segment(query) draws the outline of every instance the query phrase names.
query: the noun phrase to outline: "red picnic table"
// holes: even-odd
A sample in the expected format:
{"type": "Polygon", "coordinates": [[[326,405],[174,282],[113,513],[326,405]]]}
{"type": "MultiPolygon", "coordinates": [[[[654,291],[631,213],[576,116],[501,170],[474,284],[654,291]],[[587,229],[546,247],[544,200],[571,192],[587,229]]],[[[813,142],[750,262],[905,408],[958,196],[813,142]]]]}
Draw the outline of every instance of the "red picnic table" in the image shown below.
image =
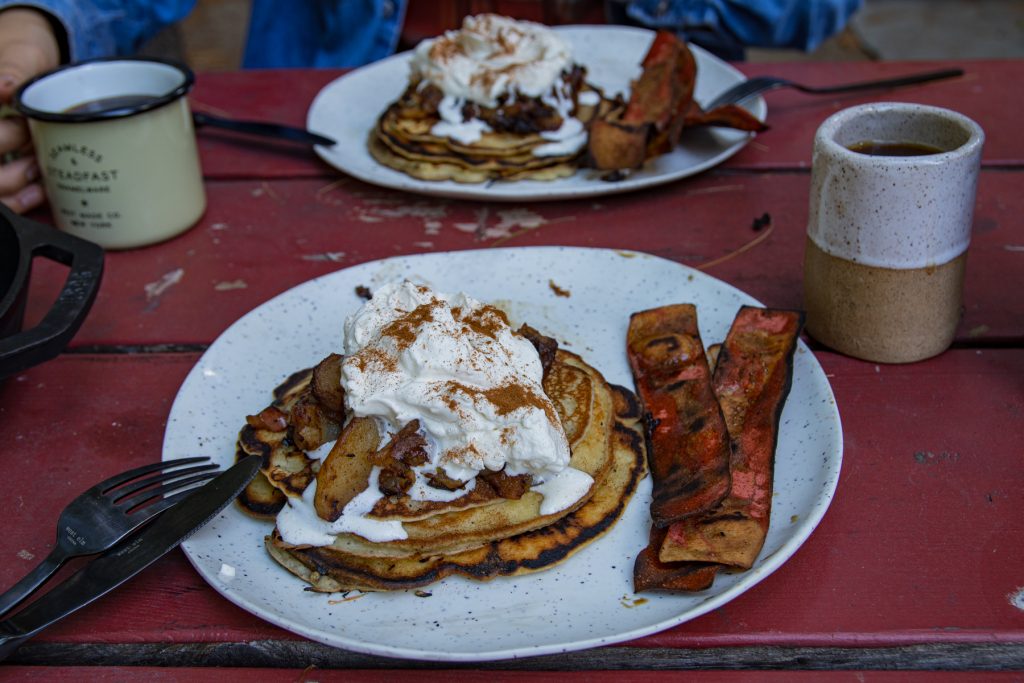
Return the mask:
{"type": "MultiPolygon", "coordinates": [[[[63,355],[0,383],[0,442],[6,443],[5,531],[0,548],[0,586],[11,585],[51,549],[58,512],[80,491],[115,472],[160,459],[169,410],[183,381],[208,346],[240,316],[293,286],[346,267],[396,255],[542,245],[597,247],[644,252],[696,268],[774,307],[799,308],[812,133],[829,114],[871,100],[894,99],[951,107],[978,121],[987,132],[965,288],[964,315],[952,349],[933,359],[908,365],[881,365],[844,357],[807,340],[831,385],[841,418],[844,445],[838,489],[821,523],[801,548],[773,574],[716,610],[656,634],[592,649],[521,659],[461,664],[394,659],[323,645],[264,621],[219,596],[177,549],[120,589],[27,642],[0,667],[0,678],[139,678],[162,680],[219,680],[253,675],[270,680],[333,680],[360,670],[365,680],[422,679],[424,666],[453,680],[478,681],[533,671],[541,680],[620,680],[626,670],[641,681],[673,677],[669,670],[699,669],[704,680],[915,679],[922,670],[943,670],[950,678],[1015,679],[1024,667],[1024,472],[1024,191],[1024,140],[1006,84],[1024,80],[1024,61],[978,61],[965,63],[783,63],[738,65],[748,75],[771,73],[806,82],[856,81],[949,66],[964,67],[964,77],[890,92],[819,98],[783,90],[768,95],[770,129],[713,170],[659,187],[601,198],[504,204],[413,195],[369,185],[339,173],[308,149],[205,130],[198,134],[210,206],[200,223],[182,236],[152,247],[107,254],[103,286],[84,325],[63,355]],[[532,220],[494,231],[504,210],[527,210],[532,220]],[[764,214],[770,215],[770,233],[751,227],[764,214]]],[[[238,118],[303,125],[310,101],[340,70],[284,70],[199,74],[193,107],[238,118]]],[[[63,280],[62,268],[39,262],[29,303],[29,324],[43,314],[63,280]]],[[[51,222],[47,209],[33,217],[51,222]]]]}

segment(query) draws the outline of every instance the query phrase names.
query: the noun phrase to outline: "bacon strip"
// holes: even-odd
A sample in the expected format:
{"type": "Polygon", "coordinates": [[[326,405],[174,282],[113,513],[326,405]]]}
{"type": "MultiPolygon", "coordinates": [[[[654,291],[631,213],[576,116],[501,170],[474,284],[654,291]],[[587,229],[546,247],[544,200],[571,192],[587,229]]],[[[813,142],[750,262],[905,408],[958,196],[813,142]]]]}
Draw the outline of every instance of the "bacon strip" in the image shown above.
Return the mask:
{"type": "Polygon", "coordinates": [[[684,111],[688,102],[692,100],[696,77],[696,62],[686,44],[669,31],[658,31],[641,65],[643,70],[639,78],[631,84],[630,98],[621,120],[628,124],[653,124],[658,132],[668,129],[679,112],[684,111]]]}
{"type": "Polygon", "coordinates": [[[595,168],[605,170],[623,170],[640,167],[647,159],[669,152],[678,144],[683,129],[695,126],[715,126],[735,128],[746,131],[763,131],[768,127],[746,110],[736,105],[725,105],[709,112],[703,111],[693,98],[697,73],[696,59],[686,42],[668,31],[658,31],[644,59],[640,76],[632,82],[629,99],[624,108],[613,107],[590,123],[588,149],[589,162],[595,168]]]}
{"type": "Polygon", "coordinates": [[[714,562],[746,569],[752,565],[762,547],[768,530],[772,495],[774,461],[780,416],[791,385],[794,352],[803,321],[802,312],[745,307],[738,313],[723,345],[713,377],[714,390],[722,409],[732,442],[732,481],[730,493],[714,511],[677,522],[670,527],[658,556],[662,562],[714,562]]]}
{"type": "Polygon", "coordinates": [[[770,128],[762,122],[747,110],[735,104],[726,104],[709,111],[705,111],[693,100],[684,115],[685,128],[704,126],[715,126],[731,128],[746,131],[762,132],[770,128]]]}
{"type": "Polygon", "coordinates": [[[716,506],[730,489],[729,459],[729,437],[721,410],[712,390],[710,372],[698,330],[696,308],[691,304],[677,304],[635,313],[631,317],[627,337],[627,351],[638,392],[648,416],[648,456],[653,482],[652,518],[655,525],[661,527],[716,506]]]}
{"type": "Polygon", "coordinates": [[[634,593],[650,590],[697,591],[710,587],[720,566],[716,564],[693,562],[682,562],[664,563],[659,560],[657,549],[662,546],[667,530],[651,526],[649,545],[636,557],[634,568],[634,593]]]}

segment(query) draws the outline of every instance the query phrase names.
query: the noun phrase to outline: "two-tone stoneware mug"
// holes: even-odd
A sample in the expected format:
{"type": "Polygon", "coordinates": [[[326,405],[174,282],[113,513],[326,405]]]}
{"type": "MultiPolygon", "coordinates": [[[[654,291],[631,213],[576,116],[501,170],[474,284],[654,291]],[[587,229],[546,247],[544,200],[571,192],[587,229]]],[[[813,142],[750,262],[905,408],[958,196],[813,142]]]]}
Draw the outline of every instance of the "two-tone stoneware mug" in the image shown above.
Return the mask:
{"type": "Polygon", "coordinates": [[[908,103],[875,103],[848,108],[830,116],[815,135],[804,270],[804,300],[808,333],[824,344],[847,355],[871,361],[893,363],[913,362],[937,355],[950,346],[961,316],[963,286],[984,134],[977,123],[959,113],[942,108],[908,103]]]}

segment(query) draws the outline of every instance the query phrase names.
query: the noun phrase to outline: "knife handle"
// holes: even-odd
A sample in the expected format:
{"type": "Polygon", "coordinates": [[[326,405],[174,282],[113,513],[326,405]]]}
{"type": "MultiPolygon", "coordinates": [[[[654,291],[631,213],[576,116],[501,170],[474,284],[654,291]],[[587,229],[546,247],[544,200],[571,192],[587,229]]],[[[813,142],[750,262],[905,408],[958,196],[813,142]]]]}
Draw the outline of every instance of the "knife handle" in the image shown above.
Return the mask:
{"type": "Polygon", "coordinates": [[[0,596],[0,616],[5,614],[34,592],[61,566],[66,558],[66,553],[58,544],[33,570],[0,596]]]}
{"type": "Polygon", "coordinates": [[[332,146],[337,143],[331,138],[303,129],[281,124],[227,119],[201,112],[193,112],[193,119],[195,126],[210,126],[235,132],[286,140],[308,144],[327,146],[332,146]]]}
{"type": "MultiPolygon", "coordinates": [[[[94,602],[130,579],[136,573],[149,564],[149,560],[136,569],[123,574],[117,571],[117,567],[131,561],[131,555],[140,545],[141,535],[137,534],[112,550],[94,559],[44,595],[10,617],[0,620],[0,662],[23,643],[57,621],[94,602]]],[[[157,557],[161,556],[181,542],[180,538],[162,550],[157,557]]]]}
{"type": "MultiPolygon", "coordinates": [[[[31,603],[12,616],[0,621],[0,662],[24,642],[58,620],[89,604],[114,588],[117,584],[107,587],[102,591],[87,591],[88,582],[86,569],[91,565],[86,565],[63,582],[58,584],[43,597],[31,603]]],[[[92,565],[106,566],[111,563],[111,557],[115,557],[119,554],[115,551],[110,555],[103,556],[92,561],[92,565]]]]}
{"type": "Polygon", "coordinates": [[[4,660],[24,643],[30,637],[22,635],[11,635],[9,636],[0,636],[0,661],[4,660]]]}

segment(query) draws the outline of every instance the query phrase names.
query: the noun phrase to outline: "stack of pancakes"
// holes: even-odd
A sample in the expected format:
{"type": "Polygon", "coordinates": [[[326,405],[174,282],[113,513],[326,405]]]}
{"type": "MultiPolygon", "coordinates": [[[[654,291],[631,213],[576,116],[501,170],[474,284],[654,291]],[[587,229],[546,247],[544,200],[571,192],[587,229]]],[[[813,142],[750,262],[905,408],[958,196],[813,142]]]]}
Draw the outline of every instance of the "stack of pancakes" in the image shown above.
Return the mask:
{"type": "MultiPolygon", "coordinates": [[[[577,356],[559,349],[543,380],[544,391],[553,402],[571,447],[570,465],[594,478],[590,489],[570,507],[548,515],[541,512],[542,494],[530,489],[517,498],[507,498],[479,481],[473,491],[449,501],[417,501],[404,494],[382,497],[368,515],[374,519],[400,521],[407,539],[374,542],[353,533],[339,533],[330,546],[303,546],[286,543],[276,530],[265,539],[270,556],[319,591],[386,590],[419,587],[453,574],[484,580],[539,571],[553,566],[607,531],[617,520],[646,470],[638,405],[630,391],[607,384],[601,375],[577,356]]],[[[248,513],[269,518],[290,499],[300,499],[304,490],[316,479],[318,494],[330,495],[323,487],[361,490],[367,488],[367,473],[376,443],[368,449],[358,445],[358,418],[349,419],[322,466],[320,460],[296,445],[294,417],[301,411],[307,420],[311,407],[312,370],[294,374],[274,392],[274,402],[267,410],[288,420],[288,429],[261,427],[258,420],[249,420],[239,435],[238,455],[259,454],[263,458],[262,473],[238,500],[248,513]]],[[[328,426],[323,429],[325,439],[338,431],[328,426]]],[[[336,427],[346,422],[340,415],[336,427]]]]}
{"type": "MultiPolygon", "coordinates": [[[[386,109],[371,132],[368,145],[371,155],[381,164],[423,180],[450,180],[462,183],[478,183],[493,180],[551,180],[569,176],[576,172],[584,147],[566,153],[537,155],[537,149],[552,142],[542,134],[557,130],[563,121],[557,112],[537,98],[521,97],[493,108],[474,105],[477,118],[488,123],[492,130],[483,134],[479,140],[466,144],[452,138],[434,134],[432,130],[441,120],[438,109],[441,93],[437,88],[417,81],[410,84],[400,98],[386,109]]],[[[566,85],[576,94],[574,116],[585,126],[613,105],[598,91],[583,81],[583,70],[579,68],[572,73],[564,75],[566,85]]]]}

